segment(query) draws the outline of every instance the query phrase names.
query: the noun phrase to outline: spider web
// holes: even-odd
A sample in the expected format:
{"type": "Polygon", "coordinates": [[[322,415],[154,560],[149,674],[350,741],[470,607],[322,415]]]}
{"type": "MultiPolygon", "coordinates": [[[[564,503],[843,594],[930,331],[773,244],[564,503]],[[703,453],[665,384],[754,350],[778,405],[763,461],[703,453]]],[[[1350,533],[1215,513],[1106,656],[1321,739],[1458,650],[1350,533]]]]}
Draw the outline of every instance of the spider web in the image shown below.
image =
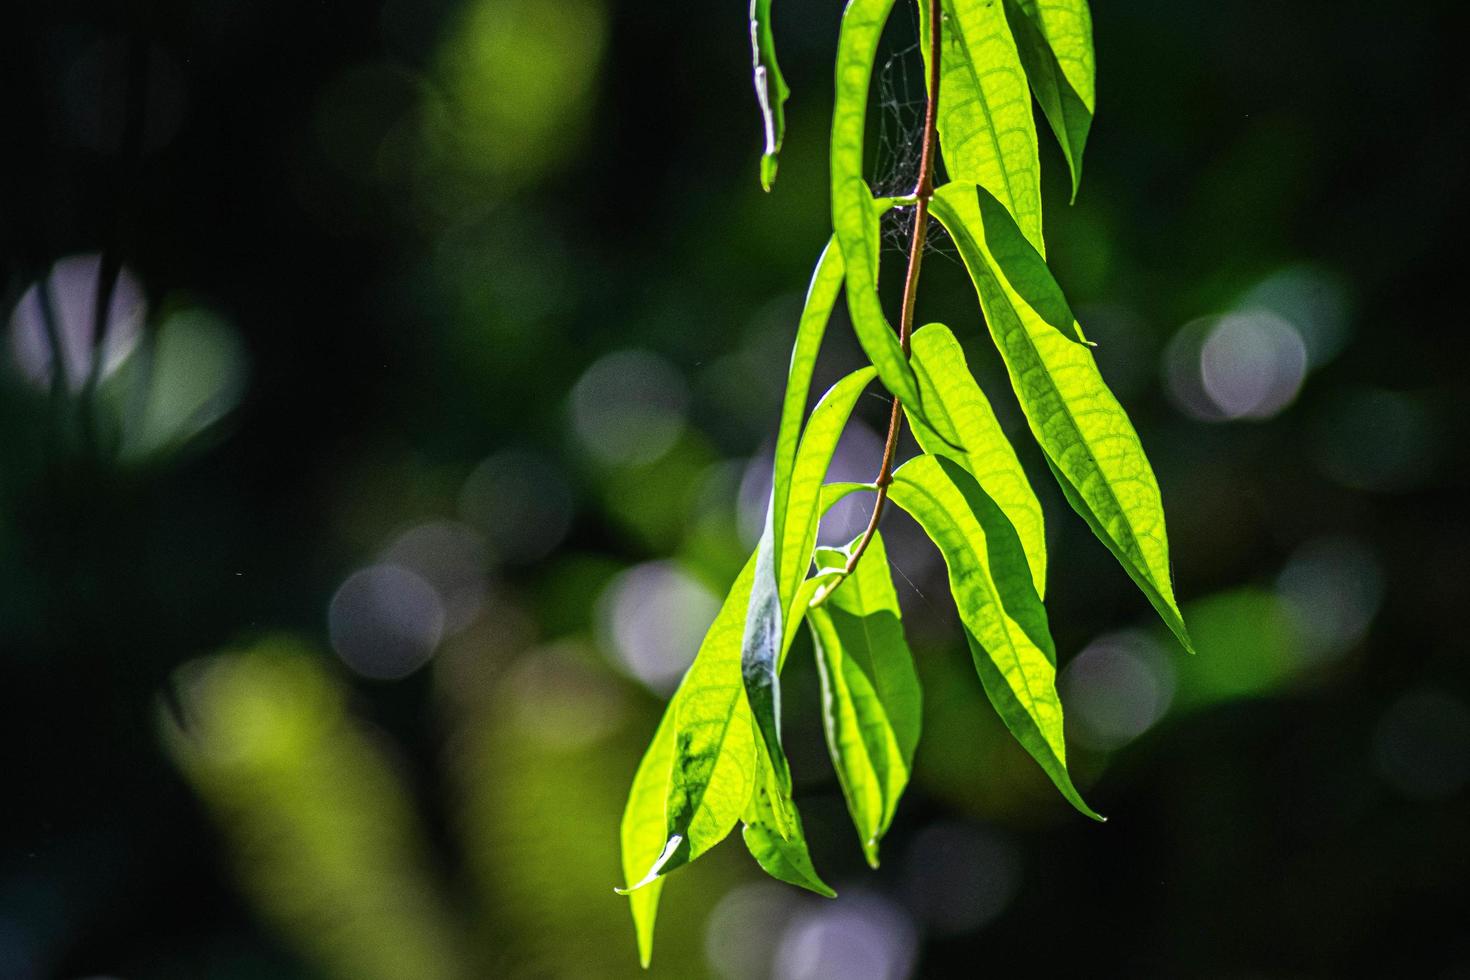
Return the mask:
{"type": "MultiPolygon", "coordinates": [[[[891,54],[880,67],[876,78],[878,127],[872,184],[876,196],[904,196],[912,193],[919,177],[925,112],[927,103],[924,62],[919,44],[915,41],[891,54]]],[[[883,250],[906,254],[911,240],[914,212],[913,207],[898,207],[888,212],[881,224],[883,250]]],[[[953,246],[941,225],[931,220],[928,228],[925,251],[955,261],[953,246]]],[[[912,36],[918,37],[917,17],[911,7],[909,11],[913,25],[912,36]]]]}

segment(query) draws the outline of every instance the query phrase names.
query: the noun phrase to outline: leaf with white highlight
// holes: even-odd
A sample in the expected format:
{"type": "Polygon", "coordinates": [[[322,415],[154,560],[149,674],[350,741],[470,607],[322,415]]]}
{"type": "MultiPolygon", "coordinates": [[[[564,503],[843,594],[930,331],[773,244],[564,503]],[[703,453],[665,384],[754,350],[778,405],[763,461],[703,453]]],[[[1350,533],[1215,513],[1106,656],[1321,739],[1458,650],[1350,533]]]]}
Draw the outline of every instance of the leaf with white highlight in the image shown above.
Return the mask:
{"type": "Polygon", "coordinates": [[[764,147],[761,162],[761,180],[764,190],[770,191],[776,178],[779,154],[784,138],[784,105],[790,94],[777,62],[771,18],[771,0],[751,0],[749,16],[752,57],[753,81],[762,117],[764,133],[764,147]]]}

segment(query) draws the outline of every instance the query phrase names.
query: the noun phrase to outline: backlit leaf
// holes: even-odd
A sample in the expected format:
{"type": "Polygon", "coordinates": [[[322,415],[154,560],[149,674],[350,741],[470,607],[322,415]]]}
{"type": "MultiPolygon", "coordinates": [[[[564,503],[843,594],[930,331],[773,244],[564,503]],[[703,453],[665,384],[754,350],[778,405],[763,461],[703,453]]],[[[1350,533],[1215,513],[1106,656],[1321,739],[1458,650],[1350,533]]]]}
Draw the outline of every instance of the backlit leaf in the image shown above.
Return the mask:
{"type": "Polygon", "coordinates": [[[1060,144],[1068,164],[1075,198],[1081,177],[1083,152],[1095,110],[1095,65],[1090,8],[1085,0],[1005,0],[1006,11],[1032,91],[1060,144]]]}
{"type": "Polygon", "coordinates": [[[986,188],[1007,207],[1028,239],[1044,253],[1038,143],[1025,70],[1000,0],[943,0],[939,99],[937,125],[945,167],[952,180],[978,184],[986,188]]]}
{"type": "MultiPolygon", "coordinates": [[[[751,719],[740,676],[741,642],[755,568],[754,554],[737,578],[667,710],[673,719],[664,810],[665,832],[656,850],[650,849],[651,834],[638,833],[639,858],[654,850],[641,875],[624,891],[635,891],[701,856],[729,833],[749,802],[756,778],[756,747],[751,719]]],[[[629,812],[638,803],[638,824],[649,818],[653,808],[640,778],[629,798],[629,812]]],[[[656,785],[662,764],[650,771],[647,782],[656,785]]],[[[649,754],[662,751],[657,736],[649,754]]]]}
{"type": "Polygon", "coordinates": [[[784,612],[809,567],[816,531],[821,485],[839,438],[858,398],[874,376],[873,368],[853,372],[835,384],[814,408],[801,439],[792,469],[781,552],[787,557],[779,582],[772,569],[773,517],[774,507],[768,508],[767,525],[760,544],[742,639],[741,674],[757,729],[783,792],[790,793],[790,771],[780,741],[780,705],[779,668],[784,612]]]}
{"type": "MultiPolygon", "coordinates": [[[[908,779],[920,732],[922,695],[912,657],[901,627],[900,612],[881,535],[876,532],[856,567],[820,606],[808,611],[821,682],[824,729],[835,768],[867,861],[875,868],[878,864],[878,843],[889,826],[908,779]]],[[[841,568],[848,559],[848,551],[818,550],[818,567],[841,568]]]]}
{"type": "Polygon", "coordinates": [[[931,417],[947,416],[964,451],[958,451],[941,440],[922,420],[910,419],[919,445],[928,453],[947,456],[962,464],[1003,511],[1016,530],[1027,555],[1038,596],[1045,596],[1047,555],[1043,512],[1012,446],[1002,430],[990,404],[971,374],[962,348],[950,330],[942,324],[928,324],[913,335],[913,365],[931,417]]]}
{"type": "Polygon", "coordinates": [[[753,795],[744,818],[743,838],[749,851],[766,872],[779,880],[802,887],[827,897],[835,897],[835,893],[817,874],[811,860],[798,813],[789,799],[783,799],[774,787],[774,774],[763,754],[759,764],[766,770],[757,781],[757,789],[753,795]],[[788,822],[784,832],[781,825],[788,822]]]}
{"type": "Polygon", "coordinates": [[[779,154],[784,137],[784,104],[789,96],[789,90],[780,71],[776,58],[771,17],[771,0],[750,0],[750,28],[754,85],[764,127],[764,147],[761,163],[761,182],[765,190],[770,191],[776,177],[779,154]]]}
{"type": "MultiPolygon", "coordinates": [[[[674,755],[674,725],[675,705],[671,702],[667,707],[654,736],[637,770],[623,815],[620,834],[622,864],[625,881],[634,882],[647,873],[663,851],[669,836],[665,810],[674,755]]],[[[664,883],[660,878],[628,894],[641,963],[646,969],[651,961],[653,936],[659,900],[664,883]]]]}
{"type": "Polygon", "coordinates": [[[936,194],[932,210],[951,234],[974,281],[985,318],[1031,428],[1071,503],[1133,578],[1186,649],[1192,648],[1173,593],[1165,519],[1157,481],[1130,420],[1103,380],[1062,293],[1042,259],[993,196],[974,185],[949,184],[936,194]]]}
{"type": "Polygon", "coordinates": [[[1087,816],[1102,819],[1082,800],[1067,771],[1062,708],[1055,686],[1055,653],[1044,608],[1032,582],[1028,561],[1014,528],[999,507],[960,464],[943,457],[923,455],[897,469],[889,496],[921,525],[945,558],[950,585],[984,690],[1009,730],[1036,760],[1068,801],[1087,816]]]}
{"type": "Polygon", "coordinates": [[[870,83],[878,42],[895,0],[851,0],[843,15],[838,45],[830,159],[833,226],[847,265],[847,301],[857,338],[886,388],[903,401],[919,409],[917,385],[896,334],[886,319],[879,299],[876,274],[879,245],[879,223],[874,212],[873,199],[864,178],[864,143],[870,83]]]}

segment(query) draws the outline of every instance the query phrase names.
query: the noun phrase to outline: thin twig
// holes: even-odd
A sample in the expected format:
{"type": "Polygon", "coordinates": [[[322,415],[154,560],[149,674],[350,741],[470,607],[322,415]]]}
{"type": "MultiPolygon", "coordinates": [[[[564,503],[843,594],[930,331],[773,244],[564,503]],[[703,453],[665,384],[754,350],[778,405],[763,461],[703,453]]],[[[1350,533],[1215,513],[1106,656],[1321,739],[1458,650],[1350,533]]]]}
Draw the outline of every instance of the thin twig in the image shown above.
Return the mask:
{"type": "MultiPolygon", "coordinates": [[[[918,0],[929,4],[928,68],[929,72],[928,95],[924,117],[919,174],[912,196],[915,208],[914,222],[908,257],[899,325],[899,340],[904,357],[909,357],[917,290],[927,235],[930,202],[933,196],[936,140],[936,112],[939,95],[941,46],[940,0],[918,0]]],[[[896,395],[892,400],[891,414],[879,470],[874,482],[877,488],[877,496],[868,525],[851,552],[841,573],[814,595],[811,605],[820,605],[855,568],[876,533],[887,499],[902,418],[902,405],[896,395]]]]}

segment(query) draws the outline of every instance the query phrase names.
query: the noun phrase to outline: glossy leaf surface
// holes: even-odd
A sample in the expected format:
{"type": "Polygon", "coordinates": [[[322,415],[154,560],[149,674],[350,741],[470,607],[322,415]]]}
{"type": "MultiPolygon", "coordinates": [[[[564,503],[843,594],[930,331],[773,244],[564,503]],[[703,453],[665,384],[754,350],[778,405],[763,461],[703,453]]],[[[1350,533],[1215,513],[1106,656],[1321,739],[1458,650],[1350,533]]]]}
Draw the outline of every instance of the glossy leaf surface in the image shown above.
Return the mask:
{"type": "Polygon", "coordinates": [[[1075,199],[1081,180],[1083,153],[1095,110],[1095,65],[1090,8],[1085,0],[1005,0],[1006,11],[1032,92],[1061,147],[1071,175],[1072,194],[1075,199]]]}
{"type": "Polygon", "coordinates": [[[771,555],[775,532],[772,526],[774,507],[769,509],[767,525],[759,549],[742,639],[741,674],[758,732],[782,791],[789,793],[791,784],[789,768],[781,745],[779,665],[784,633],[784,613],[808,569],[816,532],[821,485],[840,436],[863,389],[873,380],[874,370],[866,367],[849,375],[835,384],[815,407],[805,429],[794,461],[788,493],[782,552],[788,559],[778,582],[771,555]]]}
{"type": "MultiPolygon", "coordinates": [[[[879,841],[888,828],[910,774],[921,727],[922,695],[913,659],[902,630],[901,615],[881,535],[876,533],[852,574],[848,575],[822,605],[808,611],[822,690],[823,723],[832,760],[865,855],[871,866],[877,867],[879,841]]],[[[847,550],[818,550],[818,567],[841,568],[849,558],[847,550]]]]}
{"type": "Polygon", "coordinates": [[[1033,581],[1039,596],[1045,595],[1047,561],[1044,513],[1011,443],[1005,435],[989,402],[972,375],[960,344],[951,331],[942,324],[928,324],[914,333],[912,362],[931,416],[948,418],[964,451],[956,451],[920,420],[910,418],[919,445],[928,453],[947,456],[962,464],[1003,511],[1017,531],[1031,568],[1033,581]]]}
{"type": "Polygon", "coordinates": [[[945,167],[952,180],[982,185],[1007,207],[1028,239],[1043,252],[1039,151],[1026,74],[1001,0],[944,0],[940,68],[941,77],[937,124],[945,167]]]}
{"type": "Polygon", "coordinates": [[[962,466],[947,458],[925,455],[908,462],[895,473],[890,495],[894,502],[914,517],[942,553],[948,569],[950,586],[986,694],[1010,731],[1039,764],[1070,803],[1087,816],[1102,819],[1082,800],[1067,771],[1062,708],[1056,689],[1055,651],[1044,608],[1032,582],[1028,561],[1017,534],[1002,511],[962,466]]]}
{"type": "Polygon", "coordinates": [[[789,91],[777,63],[771,17],[772,0],[750,0],[750,32],[752,52],[753,81],[761,113],[764,132],[764,147],[761,163],[761,180],[764,190],[770,191],[776,178],[779,154],[784,138],[784,105],[789,96],[789,91]]]}
{"type": "Polygon", "coordinates": [[[951,183],[934,198],[934,212],[952,236],[973,279],[986,320],[1033,433],[1057,475],[1067,497],[1142,590],[1186,649],[1192,648],[1173,594],[1167,534],[1158,483],[1132,424],[1105,382],[1059,287],[1036,250],[1026,240],[1002,205],[982,188],[951,183]]]}

